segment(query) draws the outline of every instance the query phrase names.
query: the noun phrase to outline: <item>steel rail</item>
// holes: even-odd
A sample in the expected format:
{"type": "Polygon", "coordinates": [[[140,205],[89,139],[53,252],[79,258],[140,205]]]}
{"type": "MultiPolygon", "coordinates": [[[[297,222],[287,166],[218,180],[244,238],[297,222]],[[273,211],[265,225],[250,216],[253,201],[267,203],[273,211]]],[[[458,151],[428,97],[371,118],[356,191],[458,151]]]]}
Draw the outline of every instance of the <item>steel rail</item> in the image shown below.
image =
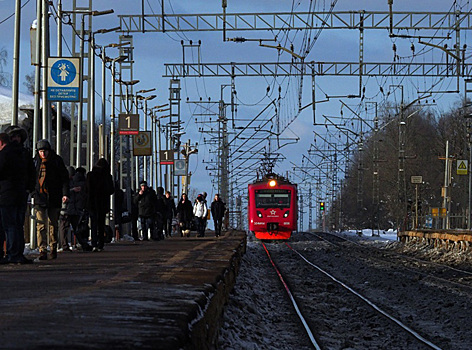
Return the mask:
{"type": "Polygon", "coordinates": [[[267,248],[265,244],[262,242],[263,247],[272,265],[275,270],[287,293],[297,314],[303,325],[312,344],[317,350],[321,350],[320,346],[316,340],[305,319],[302,314],[292,294],[282,275],[277,267],[275,263],[272,259],[270,253],[267,248]]]}
{"type": "Polygon", "coordinates": [[[288,243],[285,243],[289,249],[295,253],[303,260],[308,264],[313,267],[332,280],[340,285],[359,298],[378,312],[395,323],[403,329],[409,333],[417,339],[426,345],[436,350],[441,350],[441,348],[436,345],[422,336],[411,328],[406,325],[399,320],[382,309],[365,297],[332,275],[315,264],[311,262],[295,249],[291,247],[288,243]]]}

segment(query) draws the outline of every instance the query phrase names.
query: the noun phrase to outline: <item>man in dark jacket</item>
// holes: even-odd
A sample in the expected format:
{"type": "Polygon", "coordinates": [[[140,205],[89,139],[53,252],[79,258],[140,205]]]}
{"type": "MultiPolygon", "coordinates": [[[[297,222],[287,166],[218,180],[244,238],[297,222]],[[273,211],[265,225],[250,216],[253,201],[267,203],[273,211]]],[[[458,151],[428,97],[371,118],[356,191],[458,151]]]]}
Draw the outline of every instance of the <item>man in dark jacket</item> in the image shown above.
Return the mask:
{"type": "Polygon", "coordinates": [[[155,192],[152,188],[148,187],[146,181],[141,181],[140,185],[140,189],[138,193],[134,198],[134,201],[138,208],[138,213],[142,231],[143,241],[147,241],[149,239],[148,230],[152,231],[151,232],[151,236],[154,231],[154,222],[156,214],[156,207],[157,197],[155,192]]]}
{"type": "Polygon", "coordinates": [[[215,229],[215,236],[218,237],[221,235],[222,220],[225,214],[226,209],[225,204],[221,199],[220,200],[219,194],[215,194],[214,200],[211,205],[211,213],[213,218],[215,229]]]}
{"type": "Polygon", "coordinates": [[[86,182],[87,206],[91,221],[91,231],[93,251],[98,253],[104,249],[105,237],[105,226],[106,216],[110,211],[110,197],[114,192],[114,185],[109,163],[105,158],[100,158],[87,175],[86,182]]]}
{"type": "Polygon", "coordinates": [[[10,131],[14,129],[15,137],[9,134],[1,133],[0,136],[0,214],[2,230],[5,234],[7,244],[6,257],[1,260],[2,263],[18,263],[23,264],[32,263],[32,261],[25,258],[23,254],[25,242],[24,239],[24,224],[28,191],[32,191],[34,178],[34,167],[32,161],[22,143],[26,140],[26,133],[22,128],[14,127],[10,131]]]}
{"type": "Polygon", "coordinates": [[[57,259],[58,225],[59,216],[62,204],[69,200],[69,175],[62,158],[53,151],[48,140],[42,139],[37,142],[36,147],[36,155],[34,159],[36,170],[36,181],[35,190],[33,194],[34,206],[36,213],[37,225],[37,236],[40,253],[38,260],[48,260],[47,252],[48,236],[49,234],[50,259],[57,259]],[[53,229],[48,231],[48,220],[53,229]]]}

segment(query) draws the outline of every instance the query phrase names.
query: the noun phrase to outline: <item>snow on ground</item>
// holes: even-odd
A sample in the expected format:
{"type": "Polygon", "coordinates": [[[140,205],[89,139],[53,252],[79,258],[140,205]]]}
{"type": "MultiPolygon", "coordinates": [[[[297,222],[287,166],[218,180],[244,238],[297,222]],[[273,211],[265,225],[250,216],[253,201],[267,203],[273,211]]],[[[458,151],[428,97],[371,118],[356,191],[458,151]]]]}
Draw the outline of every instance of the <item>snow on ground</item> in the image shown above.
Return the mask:
{"type": "MultiPolygon", "coordinates": [[[[12,117],[12,89],[6,87],[0,86],[0,125],[10,124],[12,117]]],[[[19,108],[28,107],[32,108],[34,105],[34,96],[22,93],[19,93],[19,108]]],[[[23,112],[19,111],[19,120],[23,120],[27,115],[23,112]]]]}
{"type": "MultiPolygon", "coordinates": [[[[280,295],[280,291],[274,290],[274,281],[268,277],[274,274],[272,268],[268,262],[263,263],[261,258],[263,254],[260,242],[249,235],[247,245],[247,251],[243,258],[236,284],[229,301],[225,308],[224,315],[221,326],[218,348],[227,350],[246,349],[268,350],[291,349],[306,349],[308,343],[299,329],[299,325],[292,325],[293,321],[288,317],[289,311],[283,304],[289,304],[281,298],[273,298],[272,295],[280,295]]],[[[397,232],[392,230],[385,231],[381,230],[373,235],[371,229],[366,229],[361,231],[353,230],[341,232],[337,234],[367,246],[393,250],[405,254],[434,261],[463,262],[465,258],[470,262],[472,254],[460,252],[449,252],[420,245],[402,245],[397,238],[397,232]]]]}

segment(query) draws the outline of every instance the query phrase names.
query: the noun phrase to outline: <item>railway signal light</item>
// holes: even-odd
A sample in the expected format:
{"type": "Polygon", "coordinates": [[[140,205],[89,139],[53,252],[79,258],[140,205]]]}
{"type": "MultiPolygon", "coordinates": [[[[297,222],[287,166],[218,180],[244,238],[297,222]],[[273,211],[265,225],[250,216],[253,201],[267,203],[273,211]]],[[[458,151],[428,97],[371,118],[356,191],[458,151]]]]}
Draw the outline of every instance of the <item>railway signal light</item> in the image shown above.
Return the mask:
{"type": "Polygon", "coordinates": [[[325,207],[325,203],[323,202],[318,203],[320,204],[319,209],[320,207],[320,211],[324,211],[325,207]]]}

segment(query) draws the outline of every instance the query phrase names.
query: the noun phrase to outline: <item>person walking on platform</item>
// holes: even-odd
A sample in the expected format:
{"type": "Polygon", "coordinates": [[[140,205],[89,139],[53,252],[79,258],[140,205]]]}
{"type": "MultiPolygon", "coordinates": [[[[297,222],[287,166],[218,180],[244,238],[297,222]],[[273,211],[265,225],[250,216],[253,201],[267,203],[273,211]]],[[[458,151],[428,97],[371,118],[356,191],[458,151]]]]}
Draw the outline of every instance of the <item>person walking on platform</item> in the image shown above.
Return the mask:
{"type": "Polygon", "coordinates": [[[150,230],[152,239],[154,238],[153,234],[155,227],[154,223],[156,214],[156,206],[157,198],[156,194],[154,190],[148,186],[146,181],[141,181],[140,185],[140,189],[138,193],[134,198],[134,201],[138,208],[138,213],[142,231],[143,241],[149,240],[149,235],[148,231],[150,230]]]}
{"type": "Polygon", "coordinates": [[[108,161],[102,157],[87,175],[86,182],[87,207],[91,221],[91,234],[93,251],[98,252],[102,251],[104,248],[106,214],[110,211],[110,197],[114,192],[114,185],[112,176],[110,172],[110,167],[108,161]]]}
{"type": "Polygon", "coordinates": [[[33,195],[34,207],[36,212],[38,245],[40,253],[38,260],[48,260],[47,250],[48,242],[48,236],[50,250],[49,259],[57,259],[57,247],[59,224],[59,216],[62,203],[69,201],[69,175],[62,158],[53,151],[48,140],[42,139],[37,142],[36,147],[36,155],[34,159],[37,177],[35,189],[33,195]],[[52,230],[47,226],[52,226],[52,230]]]}
{"type": "Polygon", "coordinates": [[[25,258],[23,254],[25,245],[24,236],[24,226],[28,192],[33,190],[34,186],[34,167],[31,159],[27,154],[23,144],[26,139],[26,133],[23,129],[19,128],[23,132],[19,140],[15,140],[10,134],[4,133],[0,133],[0,227],[2,238],[0,240],[2,251],[5,239],[6,241],[6,255],[1,257],[0,263],[11,263],[28,264],[33,261],[25,258]]]}
{"type": "Polygon", "coordinates": [[[198,195],[195,203],[193,209],[193,213],[196,219],[197,227],[198,237],[204,237],[205,229],[205,222],[207,217],[208,209],[204,199],[202,195],[198,195]]]}
{"type": "Polygon", "coordinates": [[[186,194],[182,193],[181,197],[177,206],[177,215],[179,223],[179,228],[181,236],[184,237],[189,235],[191,226],[191,222],[193,219],[193,210],[192,205],[186,194]]]}
{"type": "Polygon", "coordinates": [[[167,237],[171,237],[172,227],[172,223],[173,219],[176,214],[176,209],[175,205],[174,200],[171,195],[170,191],[166,191],[164,200],[165,204],[166,220],[164,223],[164,229],[166,238],[167,237]]]}
{"type": "Polygon", "coordinates": [[[78,167],[72,179],[70,187],[70,198],[68,210],[70,223],[71,225],[77,241],[80,245],[83,251],[92,251],[93,247],[88,244],[89,233],[90,235],[88,224],[88,214],[86,210],[87,197],[86,192],[86,170],[82,167],[78,167]]]}
{"type": "Polygon", "coordinates": [[[215,194],[214,200],[211,204],[211,214],[213,218],[215,230],[215,236],[218,237],[221,235],[222,221],[224,217],[226,209],[225,204],[221,199],[220,200],[219,194],[215,194]]]}
{"type": "MultiPolygon", "coordinates": [[[[206,231],[208,221],[210,218],[210,210],[207,210],[207,215],[204,219],[204,227],[206,231]]],[[[207,200],[207,192],[202,192],[202,196],[204,200],[204,202],[207,208],[209,208],[207,200]]]]}

